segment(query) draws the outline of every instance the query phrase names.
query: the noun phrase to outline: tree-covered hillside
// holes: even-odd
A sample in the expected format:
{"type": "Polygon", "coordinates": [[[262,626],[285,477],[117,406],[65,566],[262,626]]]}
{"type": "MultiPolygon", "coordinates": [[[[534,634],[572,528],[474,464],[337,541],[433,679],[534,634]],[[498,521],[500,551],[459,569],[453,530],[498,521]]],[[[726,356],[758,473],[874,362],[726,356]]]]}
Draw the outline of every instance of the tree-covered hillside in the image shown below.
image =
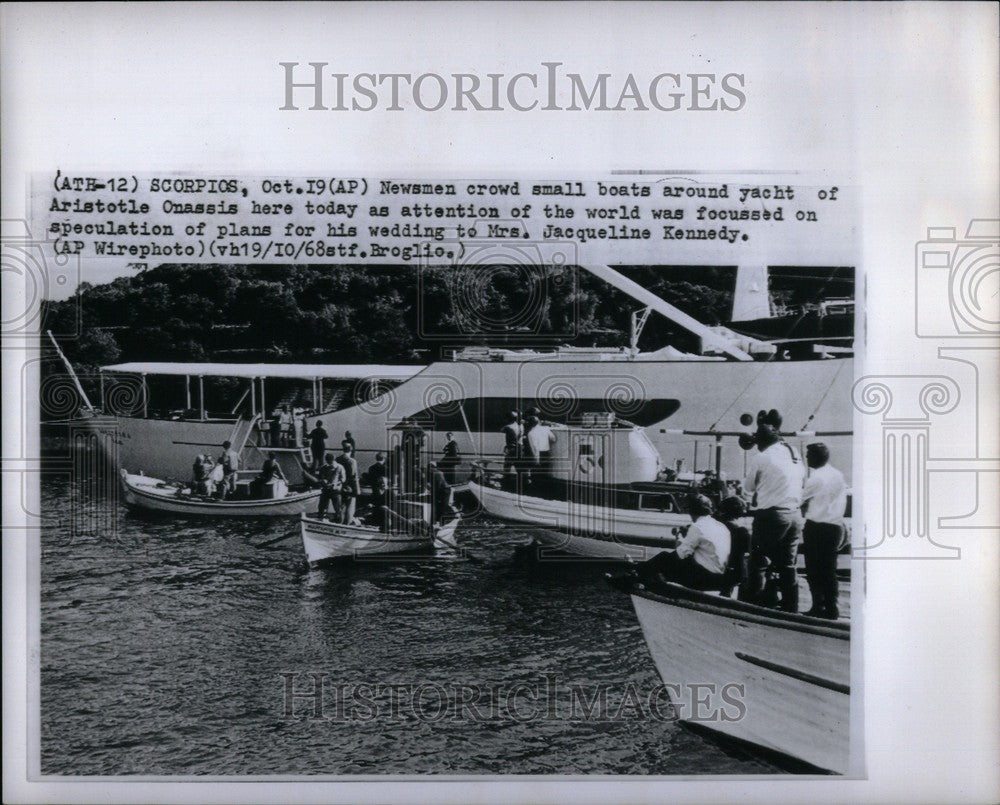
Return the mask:
{"type": "MultiPolygon", "coordinates": [[[[338,266],[288,266],[164,265],[102,285],[82,284],[73,298],[47,305],[46,326],[57,332],[69,332],[77,318],[82,324],[81,338],[62,340],[67,357],[86,372],[101,364],[128,361],[175,361],[408,362],[438,358],[441,348],[484,343],[517,346],[572,344],[583,346],[627,344],[629,314],[640,305],[584,271],[571,268],[532,270],[504,267],[465,269],[366,268],[338,266]]],[[[733,268],[623,268],[625,273],[679,308],[710,324],[726,320],[732,305],[733,268]]],[[[650,318],[639,346],[654,350],[670,341],[681,347],[694,345],[667,322],[655,315],[650,318]]]]}

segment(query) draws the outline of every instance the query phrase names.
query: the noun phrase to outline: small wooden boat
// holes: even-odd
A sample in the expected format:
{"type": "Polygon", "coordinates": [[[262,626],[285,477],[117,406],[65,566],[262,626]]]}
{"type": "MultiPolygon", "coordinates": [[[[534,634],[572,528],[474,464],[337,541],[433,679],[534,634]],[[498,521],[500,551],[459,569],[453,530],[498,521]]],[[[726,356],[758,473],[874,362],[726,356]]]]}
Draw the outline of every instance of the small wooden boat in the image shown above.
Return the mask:
{"type": "Polygon", "coordinates": [[[737,718],[700,718],[684,707],[691,702],[673,701],[680,719],[797,759],[822,770],[846,775],[850,770],[850,624],[845,621],[830,621],[772,610],[674,584],[657,585],[648,589],[632,575],[608,579],[612,585],[629,593],[652,658],[672,700],[676,691],[690,685],[714,685],[715,692],[735,683],[742,703],[737,718]]]}
{"type": "Polygon", "coordinates": [[[450,539],[456,531],[460,518],[456,517],[442,524],[430,526],[421,521],[405,522],[383,530],[376,526],[340,524],[303,514],[301,518],[301,530],[303,545],[308,561],[312,563],[341,558],[363,558],[373,556],[421,551],[432,547],[435,541],[450,539]]]}
{"type": "Polygon", "coordinates": [[[314,489],[292,492],[283,497],[252,499],[239,497],[222,500],[195,494],[187,486],[141,475],[133,475],[122,469],[119,474],[125,502],[131,508],[152,512],[185,516],[282,516],[297,515],[316,508],[320,490],[314,489]]]}

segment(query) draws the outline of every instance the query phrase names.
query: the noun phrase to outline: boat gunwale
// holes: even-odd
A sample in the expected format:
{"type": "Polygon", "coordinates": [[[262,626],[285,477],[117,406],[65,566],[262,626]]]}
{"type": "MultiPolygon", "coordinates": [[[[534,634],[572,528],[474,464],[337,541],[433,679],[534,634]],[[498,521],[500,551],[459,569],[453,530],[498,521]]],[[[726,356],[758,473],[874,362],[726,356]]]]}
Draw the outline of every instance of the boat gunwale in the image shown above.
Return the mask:
{"type": "MultiPolygon", "coordinates": [[[[335,536],[353,539],[367,539],[371,542],[370,535],[379,535],[390,538],[379,542],[411,542],[419,540],[433,540],[435,535],[431,534],[410,534],[403,532],[382,531],[378,526],[343,524],[315,517],[303,511],[300,516],[300,522],[303,528],[307,528],[307,523],[338,530],[348,529],[349,533],[326,534],[321,532],[319,536],[335,536]],[[406,535],[406,539],[392,539],[392,538],[406,535]],[[359,536],[352,536],[350,532],[356,532],[359,536]]],[[[451,520],[439,526],[439,531],[453,533],[462,518],[456,517],[451,520]]]]}
{"type": "Polygon", "coordinates": [[[788,613],[687,588],[671,582],[663,585],[654,590],[644,586],[636,580],[611,577],[609,583],[633,596],[665,604],[701,612],[712,615],[729,617],[742,621],[847,641],[850,641],[850,623],[837,621],[825,621],[798,613],[788,613]]]}
{"type": "MultiPolygon", "coordinates": [[[[601,507],[597,504],[575,501],[571,498],[555,497],[542,497],[521,492],[511,492],[479,481],[473,478],[467,482],[471,492],[475,495],[475,491],[471,489],[472,484],[492,494],[505,496],[501,499],[510,499],[518,502],[521,498],[555,504],[571,504],[575,506],[588,506],[638,514],[646,514],[652,517],[663,515],[673,515],[690,518],[687,512],[663,509],[641,508],[628,508],[616,506],[606,507],[601,507]]],[[[632,489],[630,484],[609,484],[608,487],[623,493],[632,493],[637,495],[652,494],[689,494],[697,488],[685,489],[671,487],[663,489],[632,489]]],[[[584,487],[589,482],[577,481],[570,481],[584,487]]],[[[653,481],[649,482],[632,482],[646,484],[669,483],[653,481]]],[[[600,484],[591,484],[596,488],[600,484]]],[[[474,469],[477,462],[472,462],[474,469]]]]}
{"type": "Polygon", "coordinates": [[[380,544],[396,542],[401,543],[433,541],[432,535],[396,533],[383,531],[378,527],[374,526],[343,524],[311,517],[306,513],[301,513],[300,520],[303,529],[308,529],[307,524],[319,525],[321,529],[311,532],[304,532],[303,536],[332,537],[357,541],[374,542],[380,544]],[[323,531],[324,527],[336,531],[323,531]]]}

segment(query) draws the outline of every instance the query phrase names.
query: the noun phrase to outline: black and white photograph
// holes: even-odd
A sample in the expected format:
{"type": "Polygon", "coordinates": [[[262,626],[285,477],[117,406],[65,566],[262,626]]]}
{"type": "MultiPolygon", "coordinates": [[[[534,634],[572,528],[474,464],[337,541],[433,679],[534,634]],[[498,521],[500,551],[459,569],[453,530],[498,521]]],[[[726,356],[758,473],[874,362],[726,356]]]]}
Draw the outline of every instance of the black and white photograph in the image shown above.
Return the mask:
{"type": "Polygon", "coordinates": [[[433,2],[0,4],[0,112],[3,406],[3,801],[15,803],[433,803],[997,802],[1000,516],[1000,295],[1000,11],[989,3],[433,2]]]}
{"type": "Polygon", "coordinates": [[[54,337],[41,380],[45,456],[90,469],[74,477],[42,477],[43,509],[73,511],[44,531],[42,547],[42,770],[49,773],[110,774],[386,773],[845,774],[850,770],[851,448],[855,278],[853,267],[549,266],[404,267],[162,265],[85,288],[53,306],[48,321],[79,314],[87,326],[64,350],[54,337]]]}

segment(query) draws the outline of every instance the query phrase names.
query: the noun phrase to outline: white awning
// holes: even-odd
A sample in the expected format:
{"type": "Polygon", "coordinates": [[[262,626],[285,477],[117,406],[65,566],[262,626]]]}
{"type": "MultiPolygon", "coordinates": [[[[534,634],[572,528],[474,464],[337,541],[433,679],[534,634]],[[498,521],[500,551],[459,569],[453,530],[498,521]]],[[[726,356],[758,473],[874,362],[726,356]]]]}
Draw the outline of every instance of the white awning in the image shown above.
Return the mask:
{"type": "Polygon", "coordinates": [[[381,365],[359,364],[336,365],[318,364],[209,363],[153,362],[131,362],[100,367],[103,371],[168,376],[193,376],[244,378],[266,378],[310,380],[314,378],[357,380],[363,379],[404,380],[411,378],[426,367],[422,365],[381,365]]]}

